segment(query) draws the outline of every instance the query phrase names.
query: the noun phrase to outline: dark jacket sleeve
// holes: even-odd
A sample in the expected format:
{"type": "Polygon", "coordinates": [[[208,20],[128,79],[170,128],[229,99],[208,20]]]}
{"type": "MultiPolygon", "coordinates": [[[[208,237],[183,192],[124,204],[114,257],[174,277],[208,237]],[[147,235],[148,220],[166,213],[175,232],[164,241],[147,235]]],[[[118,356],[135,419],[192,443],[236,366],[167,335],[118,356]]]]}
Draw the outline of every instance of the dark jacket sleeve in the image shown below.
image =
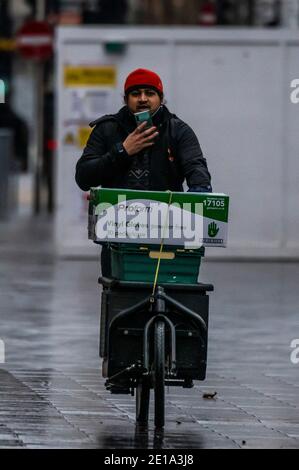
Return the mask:
{"type": "Polygon", "coordinates": [[[183,174],[186,179],[189,190],[200,191],[202,190],[207,191],[211,191],[211,177],[208,169],[206,160],[203,155],[199,142],[193,130],[187,124],[180,120],[176,120],[175,125],[175,136],[174,134],[177,155],[183,174]],[[198,189],[191,189],[196,188],[198,189]]]}
{"type": "Polygon", "coordinates": [[[126,155],[119,155],[114,144],[107,150],[107,143],[108,139],[105,137],[105,123],[101,123],[94,128],[91,134],[81,157],[77,162],[75,179],[77,184],[83,191],[87,191],[92,187],[96,187],[102,185],[113,175],[113,172],[118,170],[122,159],[126,158],[126,155]]]}

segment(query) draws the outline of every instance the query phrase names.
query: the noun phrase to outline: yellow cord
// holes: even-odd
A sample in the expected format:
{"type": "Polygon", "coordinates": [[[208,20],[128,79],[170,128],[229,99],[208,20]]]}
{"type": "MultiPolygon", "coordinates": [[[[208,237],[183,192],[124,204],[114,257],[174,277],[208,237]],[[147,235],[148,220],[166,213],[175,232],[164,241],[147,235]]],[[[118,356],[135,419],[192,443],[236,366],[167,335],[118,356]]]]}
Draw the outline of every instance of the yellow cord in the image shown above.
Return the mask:
{"type": "MultiPolygon", "coordinates": [[[[169,192],[169,200],[168,205],[166,219],[163,228],[163,232],[161,241],[159,254],[161,254],[163,250],[166,227],[166,224],[168,220],[170,207],[172,200],[173,194],[170,190],[169,192]]],[[[159,256],[156,269],[154,283],[153,287],[152,296],[154,296],[157,284],[159,273],[160,265],[161,261],[161,257],[159,256]]]]}

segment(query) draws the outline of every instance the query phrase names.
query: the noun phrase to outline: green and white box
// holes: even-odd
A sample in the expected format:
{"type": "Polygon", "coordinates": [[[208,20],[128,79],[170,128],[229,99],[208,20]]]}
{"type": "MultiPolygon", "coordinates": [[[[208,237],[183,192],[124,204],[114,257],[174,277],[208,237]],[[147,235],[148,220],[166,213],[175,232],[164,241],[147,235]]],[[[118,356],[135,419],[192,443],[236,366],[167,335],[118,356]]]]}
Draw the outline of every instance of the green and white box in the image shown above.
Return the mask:
{"type": "Polygon", "coordinates": [[[119,189],[92,188],[90,195],[89,220],[89,238],[95,242],[114,242],[118,243],[159,244],[163,241],[165,245],[183,246],[187,248],[197,248],[202,246],[225,247],[227,243],[227,237],[229,202],[229,198],[226,194],[210,193],[195,193],[142,191],[119,189]]]}

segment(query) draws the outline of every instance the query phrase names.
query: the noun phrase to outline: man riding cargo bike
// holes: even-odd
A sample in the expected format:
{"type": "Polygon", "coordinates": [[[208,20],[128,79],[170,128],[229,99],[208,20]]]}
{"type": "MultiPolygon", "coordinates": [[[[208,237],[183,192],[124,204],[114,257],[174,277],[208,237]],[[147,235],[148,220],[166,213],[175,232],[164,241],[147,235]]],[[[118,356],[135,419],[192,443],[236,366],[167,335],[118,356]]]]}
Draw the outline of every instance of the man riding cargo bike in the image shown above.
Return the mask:
{"type": "MultiPolygon", "coordinates": [[[[125,232],[120,239],[102,238],[98,229],[101,216],[112,212],[108,210],[99,210],[99,206],[107,208],[111,200],[117,209],[139,208],[146,199],[145,212],[150,215],[153,200],[166,208],[161,217],[168,216],[175,202],[200,200],[194,193],[201,193],[205,210],[216,200],[211,193],[211,178],[196,135],[190,127],[167,109],[163,102],[164,95],[162,81],[156,73],[145,69],[138,69],[129,74],[124,84],[125,106],[116,114],[106,115],[90,124],[93,129],[82,156],[76,165],[76,182],[83,191],[91,190],[89,218],[90,238],[102,245],[101,265],[103,274],[99,281],[103,286],[101,314],[100,354],[103,359],[103,376],[107,378],[106,387],[112,393],[127,393],[136,394],[136,421],[145,424],[148,420],[150,390],[154,389],[155,405],[155,427],[164,427],[164,393],[165,385],[193,387],[193,379],[204,380],[206,368],[208,313],[208,291],[214,290],[212,285],[197,283],[198,268],[204,252],[202,237],[200,246],[185,248],[180,241],[169,241],[165,236],[165,220],[160,221],[160,230],[156,240],[143,234],[139,240],[126,238],[131,223],[125,222],[125,232]],[[123,205],[114,204],[119,195],[130,200],[123,205]],[[190,191],[180,197],[185,179],[190,191]]],[[[213,222],[208,227],[208,237],[217,238],[218,225],[213,222]]],[[[216,212],[222,210],[227,222],[227,207],[223,197],[216,212]]]]}

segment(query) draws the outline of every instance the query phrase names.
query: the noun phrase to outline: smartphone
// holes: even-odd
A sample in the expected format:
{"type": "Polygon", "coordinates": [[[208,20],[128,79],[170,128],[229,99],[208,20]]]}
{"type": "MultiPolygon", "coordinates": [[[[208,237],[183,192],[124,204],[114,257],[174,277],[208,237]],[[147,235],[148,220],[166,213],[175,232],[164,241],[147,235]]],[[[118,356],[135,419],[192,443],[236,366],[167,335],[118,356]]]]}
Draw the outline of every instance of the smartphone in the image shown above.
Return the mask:
{"type": "Polygon", "coordinates": [[[147,122],[145,129],[149,129],[149,128],[153,127],[153,123],[150,112],[149,110],[145,110],[134,114],[137,126],[138,126],[144,122],[147,122]]]}

